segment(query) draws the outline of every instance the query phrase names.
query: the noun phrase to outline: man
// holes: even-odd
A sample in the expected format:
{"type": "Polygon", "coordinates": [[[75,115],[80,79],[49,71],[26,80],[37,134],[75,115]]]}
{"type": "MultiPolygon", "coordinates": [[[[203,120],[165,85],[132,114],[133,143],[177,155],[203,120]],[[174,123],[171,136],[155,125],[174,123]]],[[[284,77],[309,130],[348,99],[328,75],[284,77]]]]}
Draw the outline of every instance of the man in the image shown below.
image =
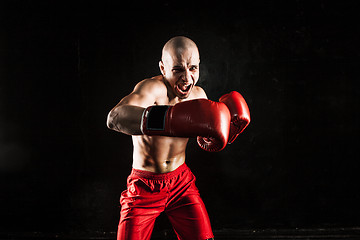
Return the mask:
{"type": "Polygon", "coordinates": [[[196,86],[199,76],[199,66],[200,60],[198,48],[194,42],[188,38],[180,36],[171,39],[164,45],[159,65],[162,75],[143,80],[136,85],[132,93],[125,97],[110,111],[107,121],[107,125],[110,129],[133,136],[133,168],[127,182],[127,189],[121,195],[120,203],[122,207],[120,221],[118,229],[118,239],[150,239],[156,217],[162,212],[166,213],[179,239],[214,239],[208,215],[203,202],[195,185],[195,178],[185,163],[185,150],[189,137],[197,137],[199,146],[208,151],[220,151],[243,131],[250,121],[249,111],[245,101],[239,93],[233,92],[222,97],[219,102],[209,101],[202,87],[196,86]]]}

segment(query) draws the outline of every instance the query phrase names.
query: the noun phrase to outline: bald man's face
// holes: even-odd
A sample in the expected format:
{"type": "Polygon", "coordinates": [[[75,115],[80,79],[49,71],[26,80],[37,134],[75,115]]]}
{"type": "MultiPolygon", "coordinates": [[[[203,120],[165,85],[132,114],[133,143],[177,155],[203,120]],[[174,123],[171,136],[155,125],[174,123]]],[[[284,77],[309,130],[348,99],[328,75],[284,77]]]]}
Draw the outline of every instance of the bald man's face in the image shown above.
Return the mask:
{"type": "Polygon", "coordinates": [[[199,64],[200,62],[199,53],[196,47],[192,47],[184,49],[182,48],[175,49],[171,49],[165,52],[162,59],[159,64],[161,72],[165,79],[169,84],[175,95],[180,98],[183,99],[188,97],[199,78],[199,64]]]}

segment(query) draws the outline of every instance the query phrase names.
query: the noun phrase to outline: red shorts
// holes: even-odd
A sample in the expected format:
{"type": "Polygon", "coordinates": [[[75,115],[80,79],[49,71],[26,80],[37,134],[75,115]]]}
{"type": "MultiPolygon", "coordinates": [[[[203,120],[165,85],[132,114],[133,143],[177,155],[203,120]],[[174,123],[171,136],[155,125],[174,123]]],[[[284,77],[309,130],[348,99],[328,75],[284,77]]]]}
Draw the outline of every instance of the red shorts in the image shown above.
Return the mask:
{"type": "Polygon", "coordinates": [[[165,211],[179,239],[203,240],[213,237],[209,218],[203,202],[195,185],[195,177],[185,163],[172,172],[162,174],[158,174],[146,171],[133,169],[127,180],[127,190],[123,191],[120,199],[121,207],[121,215],[118,229],[117,240],[129,239],[138,240],[150,239],[156,218],[160,215],[160,213],[165,211]]]}

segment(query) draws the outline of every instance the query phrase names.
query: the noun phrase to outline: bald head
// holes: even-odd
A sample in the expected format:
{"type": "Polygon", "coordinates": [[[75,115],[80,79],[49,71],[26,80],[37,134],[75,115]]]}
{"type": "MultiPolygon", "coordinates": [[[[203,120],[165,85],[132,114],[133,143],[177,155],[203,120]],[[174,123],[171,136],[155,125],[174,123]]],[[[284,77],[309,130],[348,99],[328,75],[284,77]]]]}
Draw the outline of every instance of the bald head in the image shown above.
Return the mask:
{"type": "Polygon", "coordinates": [[[183,56],[185,51],[190,51],[195,54],[199,55],[198,49],[195,43],[190,39],[186,37],[182,36],[177,36],[172,38],[164,45],[164,46],[162,50],[162,58],[161,58],[163,62],[169,57],[173,58],[174,57],[179,57],[183,56]]]}
{"type": "Polygon", "coordinates": [[[199,78],[199,65],[200,61],[199,52],[197,47],[195,43],[190,39],[186,37],[182,36],[178,36],[170,39],[164,46],[162,52],[162,57],[159,63],[160,70],[164,78],[164,79],[173,90],[173,93],[178,97],[183,99],[189,96],[194,86],[197,82],[199,78]]]}

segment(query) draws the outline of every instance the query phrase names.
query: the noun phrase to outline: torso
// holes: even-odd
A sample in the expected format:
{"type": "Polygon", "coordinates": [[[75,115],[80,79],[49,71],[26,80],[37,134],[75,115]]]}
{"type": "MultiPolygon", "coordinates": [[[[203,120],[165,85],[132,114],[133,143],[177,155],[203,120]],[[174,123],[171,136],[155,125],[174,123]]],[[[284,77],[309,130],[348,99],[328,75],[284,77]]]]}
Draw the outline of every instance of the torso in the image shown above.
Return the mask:
{"type": "MultiPolygon", "coordinates": [[[[165,173],[173,171],[185,162],[185,152],[188,140],[188,138],[183,138],[160,136],[134,135],[132,137],[134,149],[133,156],[133,168],[158,173],[165,173]]],[[[201,88],[195,86],[189,97],[185,100],[181,100],[177,98],[171,98],[168,93],[169,89],[164,82],[161,83],[168,89],[156,99],[155,105],[174,105],[179,102],[199,98],[203,98],[202,92],[203,92],[201,88]]]]}
{"type": "Polygon", "coordinates": [[[188,140],[188,138],[178,138],[158,136],[150,136],[142,135],[140,136],[132,136],[134,148],[133,157],[133,168],[143,170],[159,173],[163,173],[170,172],[174,170],[185,162],[185,151],[188,140]]]}

